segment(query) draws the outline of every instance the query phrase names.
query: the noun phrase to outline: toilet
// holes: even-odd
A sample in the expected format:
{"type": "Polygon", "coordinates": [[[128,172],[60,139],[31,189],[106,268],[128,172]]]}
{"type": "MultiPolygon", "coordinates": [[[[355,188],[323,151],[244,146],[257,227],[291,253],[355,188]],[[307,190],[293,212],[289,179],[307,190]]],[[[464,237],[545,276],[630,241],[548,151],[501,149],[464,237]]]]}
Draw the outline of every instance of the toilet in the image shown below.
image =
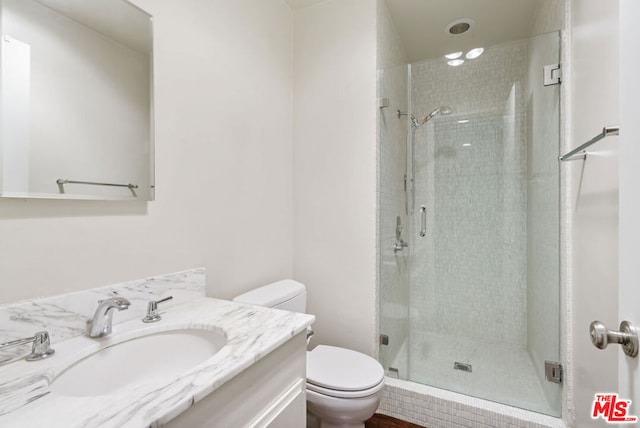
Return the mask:
{"type": "MultiPolygon", "coordinates": [[[[343,348],[324,345],[319,345],[307,353],[307,381],[306,385],[307,409],[320,420],[320,428],[364,428],[364,422],[374,414],[379,404],[384,384],[384,370],[378,361],[362,353],[343,348]]],[[[306,312],[306,289],[304,285],[294,280],[282,280],[250,291],[233,299],[235,302],[268,307],[302,313],[306,312]]]]}

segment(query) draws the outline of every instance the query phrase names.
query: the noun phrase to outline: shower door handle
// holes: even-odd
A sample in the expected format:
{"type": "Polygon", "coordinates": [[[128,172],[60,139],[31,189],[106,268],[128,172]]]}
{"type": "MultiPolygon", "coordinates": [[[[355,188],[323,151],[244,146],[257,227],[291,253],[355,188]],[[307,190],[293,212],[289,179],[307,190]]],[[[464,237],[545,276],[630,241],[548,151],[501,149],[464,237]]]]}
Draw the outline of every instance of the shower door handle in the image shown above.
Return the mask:
{"type": "Polygon", "coordinates": [[[419,236],[421,237],[425,237],[426,235],[426,206],[422,205],[420,208],[421,222],[421,228],[419,236]]]}

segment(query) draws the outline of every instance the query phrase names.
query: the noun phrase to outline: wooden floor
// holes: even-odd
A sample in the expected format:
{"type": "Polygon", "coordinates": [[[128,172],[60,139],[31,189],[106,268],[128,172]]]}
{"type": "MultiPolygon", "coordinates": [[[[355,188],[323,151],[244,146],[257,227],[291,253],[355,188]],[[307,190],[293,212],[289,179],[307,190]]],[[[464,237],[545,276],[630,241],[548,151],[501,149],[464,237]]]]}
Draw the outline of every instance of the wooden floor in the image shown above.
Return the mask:
{"type": "Polygon", "coordinates": [[[384,415],[380,414],[374,414],[374,416],[368,420],[365,424],[365,428],[425,428],[425,427],[407,422],[384,415]]]}

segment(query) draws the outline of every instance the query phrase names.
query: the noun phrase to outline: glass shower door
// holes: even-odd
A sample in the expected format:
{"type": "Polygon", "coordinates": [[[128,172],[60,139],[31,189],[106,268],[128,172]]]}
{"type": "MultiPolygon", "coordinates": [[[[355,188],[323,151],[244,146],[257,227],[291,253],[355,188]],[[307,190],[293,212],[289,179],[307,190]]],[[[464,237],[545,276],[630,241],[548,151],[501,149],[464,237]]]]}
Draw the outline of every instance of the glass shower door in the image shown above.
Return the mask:
{"type": "MultiPolygon", "coordinates": [[[[380,109],[380,333],[389,337],[389,345],[380,345],[381,361],[386,369],[404,379],[555,416],[561,416],[561,386],[545,379],[545,362],[560,362],[559,259],[559,86],[543,85],[543,67],[560,62],[560,38],[557,32],[485,48],[484,54],[457,67],[450,67],[440,58],[410,64],[408,104],[418,120],[441,106],[451,106],[451,115],[438,114],[415,129],[413,168],[407,168],[407,163],[390,166],[391,159],[403,159],[386,152],[405,146],[411,132],[410,121],[394,118],[396,107],[380,109]],[[390,206],[401,203],[399,195],[415,197],[415,209],[409,216],[410,227],[400,215],[405,233],[410,232],[407,248],[393,254],[394,237],[389,229],[395,222],[390,206]],[[415,183],[414,196],[404,191],[404,182],[415,183]],[[402,124],[404,133],[391,131],[393,119],[402,124]],[[419,233],[426,224],[426,234],[419,233]]],[[[404,83],[400,78],[391,83],[392,72],[380,73],[380,94],[390,93],[388,88],[404,83]]]]}

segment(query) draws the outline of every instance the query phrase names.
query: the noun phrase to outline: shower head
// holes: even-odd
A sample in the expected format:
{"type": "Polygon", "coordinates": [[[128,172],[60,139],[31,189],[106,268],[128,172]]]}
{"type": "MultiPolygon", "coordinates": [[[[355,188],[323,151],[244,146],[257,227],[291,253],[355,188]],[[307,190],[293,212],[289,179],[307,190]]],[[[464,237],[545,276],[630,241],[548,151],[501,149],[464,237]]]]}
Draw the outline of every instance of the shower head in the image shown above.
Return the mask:
{"type": "Polygon", "coordinates": [[[444,115],[448,115],[452,113],[453,111],[451,107],[447,106],[440,106],[434,110],[429,114],[422,119],[419,123],[419,127],[420,126],[426,123],[438,114],[444,115]]]}

